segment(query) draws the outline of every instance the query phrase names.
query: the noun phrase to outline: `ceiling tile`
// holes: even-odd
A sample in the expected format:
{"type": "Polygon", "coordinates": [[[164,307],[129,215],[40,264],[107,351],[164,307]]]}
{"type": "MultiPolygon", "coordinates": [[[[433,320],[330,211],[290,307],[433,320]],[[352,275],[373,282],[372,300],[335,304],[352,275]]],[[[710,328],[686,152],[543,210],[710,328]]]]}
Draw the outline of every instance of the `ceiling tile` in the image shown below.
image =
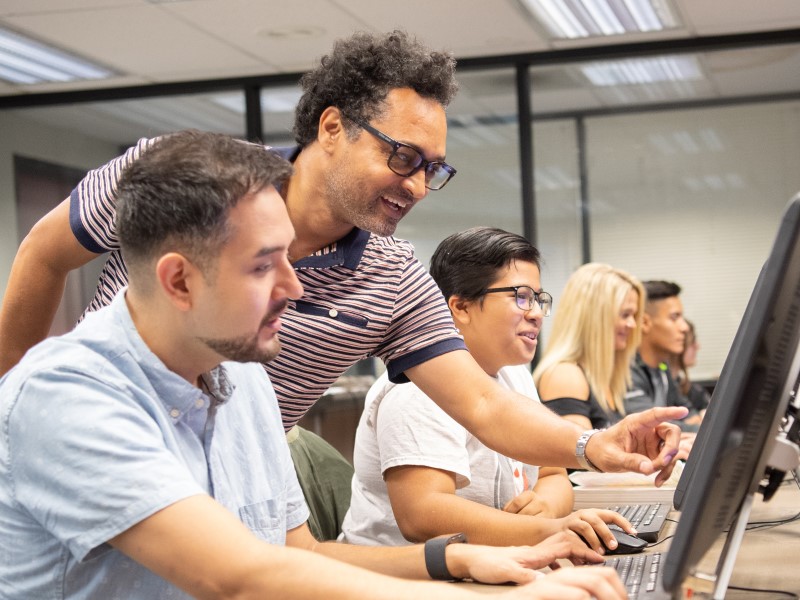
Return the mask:
{"type": "Polygon", "coordinates": [[[131,6],[7,17],[3,20],[25,33],[29,32],[42,40],[100,62],[129,75],[140,75],[155,80],[161,79],[164,74],[174,77],[178,72],[185,78],[202,78],[209,72],[235,74],[240,70],[261,67],[263,71],[275,71],[274,67],[238,50],[219,37],[207,33],[184,21],[157,5],[143,3],[131,6]]]}

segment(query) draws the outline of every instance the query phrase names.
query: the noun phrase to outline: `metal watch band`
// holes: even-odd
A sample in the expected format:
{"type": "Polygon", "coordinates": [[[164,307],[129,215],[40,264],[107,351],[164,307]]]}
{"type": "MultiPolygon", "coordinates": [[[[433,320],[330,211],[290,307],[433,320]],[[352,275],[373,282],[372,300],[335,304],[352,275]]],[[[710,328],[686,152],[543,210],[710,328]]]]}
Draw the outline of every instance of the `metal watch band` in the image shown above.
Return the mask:
{"type": "Polygon", "coordinates": [[[429,575],[433,580],[450,581],[458,580],[449,571],[446,564],[445,551],[447,545],[454,543],[466,543],[467,539],[465,533],[460,533],[447,537],[439,537],[431,539],[425,542],[424,549],[425,564],[429,575]]]}
{"type": "Polygon", "coordinates": [[[576,445],[575,456],[578,463],[582,469],[597,472],[601,472],[588,458],[586,455],[586,446],[590,438],[595,434],[604,430],[600,429],[594,429],[590,430],[584,431],[578,439],[576,445]]]}

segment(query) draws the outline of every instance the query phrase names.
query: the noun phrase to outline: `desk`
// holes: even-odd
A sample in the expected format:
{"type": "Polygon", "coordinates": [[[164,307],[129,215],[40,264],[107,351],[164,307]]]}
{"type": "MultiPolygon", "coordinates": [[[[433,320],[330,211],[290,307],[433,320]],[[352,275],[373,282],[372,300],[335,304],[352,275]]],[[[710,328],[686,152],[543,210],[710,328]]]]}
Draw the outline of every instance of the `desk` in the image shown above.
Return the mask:
{"type": "MultiPolygon", "coordinates": [[[[748,530],[738,551],[734,569],[726,599],[737,600],[748,600],[776,598],[787,598],[781,595],[762,593],[757,594],[730,589],[730,587],[746,587],[758,589],[775,589],[800,594],[800,520],[791,523],[759,530],[748,530]]],[[[756,496],[748,522],[775,521],[790,518],[800,512],[800,489],[792,482],[783,484],[770,501],[765,503],[760,495],[756,496]]],[[[712,547],[700,562],[700,570],[713,568],[724,544],[721,538],[712,547]]]]}
{"type": "MultiPolygon", "coordinates": [[[[737,554],[736,562],[730,586],[780,590],[800,594],[800,520],[795,522],[766,529],[747,531],[737,554]]],[[[792,483],[784,483],[772,499],[765,503],[760,495],[756,496],[749,521],[753,523],[763,521],[774,521],[790,518],[800,511],[800,490],[792,483]]],[[[729,589],[725,600],[757,600],[786,599],[786,595],[748,592],[729,589]]],[[[719,539],[700,562],[700,566],[710,570],[714,566],[723,546],[723,539],[719,539]]],[[[506,587],[464,583],[477,592],[492,595],[503,591],[506,587]]],[[[654,548],[652,552],[662,552],[667,549],[668,541],[654,548]]],[[[667,523],[666,535],[674,533],[675,523],[667,523]]]]}

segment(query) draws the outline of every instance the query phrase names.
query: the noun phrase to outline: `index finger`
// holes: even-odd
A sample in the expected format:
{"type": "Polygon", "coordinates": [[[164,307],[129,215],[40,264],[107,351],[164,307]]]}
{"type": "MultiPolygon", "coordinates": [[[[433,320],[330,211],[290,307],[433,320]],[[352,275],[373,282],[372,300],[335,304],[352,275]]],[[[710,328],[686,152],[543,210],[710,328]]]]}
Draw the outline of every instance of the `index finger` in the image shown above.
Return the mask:
{"type": "Polygon", "coordinates": [[[656,427],[656,435],[660,438],[658,452],[657,456],[652,461],[655,469],[664,468],[673,464],[675,455],[678,453],[681,440],[681,431],[678,426],[670,423],[662,423],[656,427]]]}

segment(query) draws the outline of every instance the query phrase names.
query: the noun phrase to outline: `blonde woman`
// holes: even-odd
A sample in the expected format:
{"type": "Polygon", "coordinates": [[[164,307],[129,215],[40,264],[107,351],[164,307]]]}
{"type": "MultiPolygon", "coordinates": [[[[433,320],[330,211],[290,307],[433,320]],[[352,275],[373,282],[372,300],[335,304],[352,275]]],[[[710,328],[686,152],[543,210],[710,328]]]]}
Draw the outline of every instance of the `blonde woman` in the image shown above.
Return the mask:
{"type": "Polygon", "coordinates": [[[578,268],[568,280],[555,313],[547,351],[533,375],[541,399],[553,411],[585,428],[604,428],[624,418],[623,396],[631,380],[630,365],[640,341],[645,292],[640,281],[625,271],[600,263],[589,263],[578,268]]]}

